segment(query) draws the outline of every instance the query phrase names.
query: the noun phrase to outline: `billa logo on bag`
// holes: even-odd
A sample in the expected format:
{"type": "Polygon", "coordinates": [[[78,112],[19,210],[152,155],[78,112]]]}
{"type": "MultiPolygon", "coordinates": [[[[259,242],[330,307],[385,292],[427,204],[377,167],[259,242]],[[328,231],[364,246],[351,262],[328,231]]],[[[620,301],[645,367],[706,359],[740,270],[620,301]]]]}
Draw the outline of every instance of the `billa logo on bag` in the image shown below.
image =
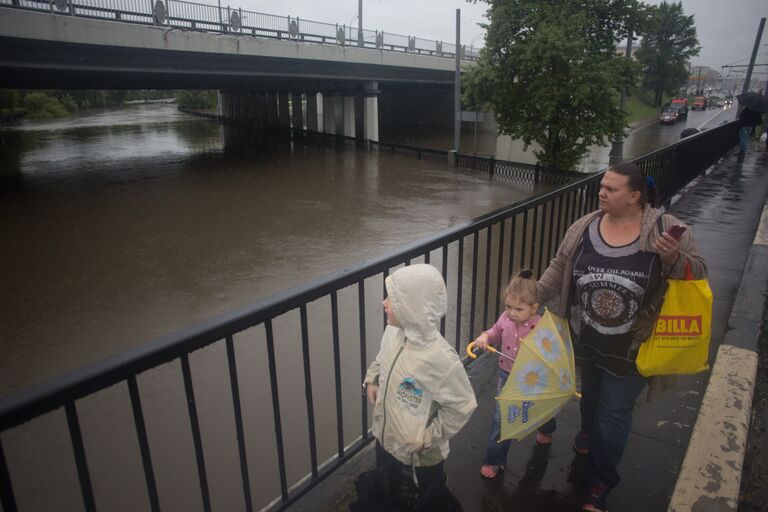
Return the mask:
{"type": "Polygon", "coordinates": [[[697,337],[702,335],[702,319],[701,315],[691,316],[669,316],[663,315],[658,318],[655,331],[655,336],[670,337],[697,337]]]}

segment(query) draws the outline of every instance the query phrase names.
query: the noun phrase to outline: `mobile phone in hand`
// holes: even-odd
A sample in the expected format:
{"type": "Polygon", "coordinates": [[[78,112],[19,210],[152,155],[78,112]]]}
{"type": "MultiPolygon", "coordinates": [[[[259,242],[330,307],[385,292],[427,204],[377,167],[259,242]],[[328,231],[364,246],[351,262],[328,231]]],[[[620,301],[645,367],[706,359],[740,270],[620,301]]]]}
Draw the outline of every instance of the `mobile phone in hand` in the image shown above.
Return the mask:
{"type": "Polygon", "coordinates": [[[676,240],[680,240],[681,237],[685,231],[686,231],[687,227],[679,224],[675,224],[670,227],[667,233],[676,240]]]}

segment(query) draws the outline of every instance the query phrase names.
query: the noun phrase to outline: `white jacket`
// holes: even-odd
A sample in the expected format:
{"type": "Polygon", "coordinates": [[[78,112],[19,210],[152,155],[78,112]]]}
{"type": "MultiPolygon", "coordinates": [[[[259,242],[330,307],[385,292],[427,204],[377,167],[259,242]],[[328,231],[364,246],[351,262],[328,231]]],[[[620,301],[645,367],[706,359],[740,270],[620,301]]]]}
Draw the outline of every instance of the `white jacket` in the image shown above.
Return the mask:
{"type": "Polygon", "coordinates": [[[369,368],[364,381],[364,388],[368,383],[380,384],[377,400],[373,410],[373,433],[384,449],[404,464],[419,466],[431,466],[445,459],[449,452],[448,440],[461,429],[477,406],[474,393],[457,353],[439,333],[439,323],[447,309],[447,294],[445,284],[439,271],[430,265],[418,264],[399,269],[385,280],[386,289],[396,318],[402,327],[386,326],[377,357],[369,368]]]}

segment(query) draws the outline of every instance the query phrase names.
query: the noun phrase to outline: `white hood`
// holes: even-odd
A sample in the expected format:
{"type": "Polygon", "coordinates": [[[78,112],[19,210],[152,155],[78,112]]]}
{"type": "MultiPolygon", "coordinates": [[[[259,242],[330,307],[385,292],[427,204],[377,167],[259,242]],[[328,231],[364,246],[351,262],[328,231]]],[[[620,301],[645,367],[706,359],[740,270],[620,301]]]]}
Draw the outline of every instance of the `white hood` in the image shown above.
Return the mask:
{"type": "Polygon", "coordinates": [[[446,287],[441,274],[435,267],[427,264],[416,264],[399,269],[385,279],[385,283],[387,291],[395,316],[401,325],[407,339],[412,342],[415,348],[422,348],[440,339],[439,325],[441,318],[447,313],[447,294],[446,287]]]}

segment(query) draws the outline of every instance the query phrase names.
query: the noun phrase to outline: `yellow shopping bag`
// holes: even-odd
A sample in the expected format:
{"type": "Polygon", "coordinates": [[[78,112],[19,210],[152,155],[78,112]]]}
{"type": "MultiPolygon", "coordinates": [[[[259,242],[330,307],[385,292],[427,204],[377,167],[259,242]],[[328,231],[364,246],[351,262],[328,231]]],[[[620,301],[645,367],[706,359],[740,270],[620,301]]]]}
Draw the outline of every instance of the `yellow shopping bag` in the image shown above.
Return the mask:
{"type": "Polygon", "coordinates": [[[636,362],[638,370],[642,376],[685,374],[695,374],[708,369],[709,346],[711,335],[711,325],[713,296],[707,280],[687,280],[669,279],[664,301],[652,336],[640,346],[636,362]]]}

